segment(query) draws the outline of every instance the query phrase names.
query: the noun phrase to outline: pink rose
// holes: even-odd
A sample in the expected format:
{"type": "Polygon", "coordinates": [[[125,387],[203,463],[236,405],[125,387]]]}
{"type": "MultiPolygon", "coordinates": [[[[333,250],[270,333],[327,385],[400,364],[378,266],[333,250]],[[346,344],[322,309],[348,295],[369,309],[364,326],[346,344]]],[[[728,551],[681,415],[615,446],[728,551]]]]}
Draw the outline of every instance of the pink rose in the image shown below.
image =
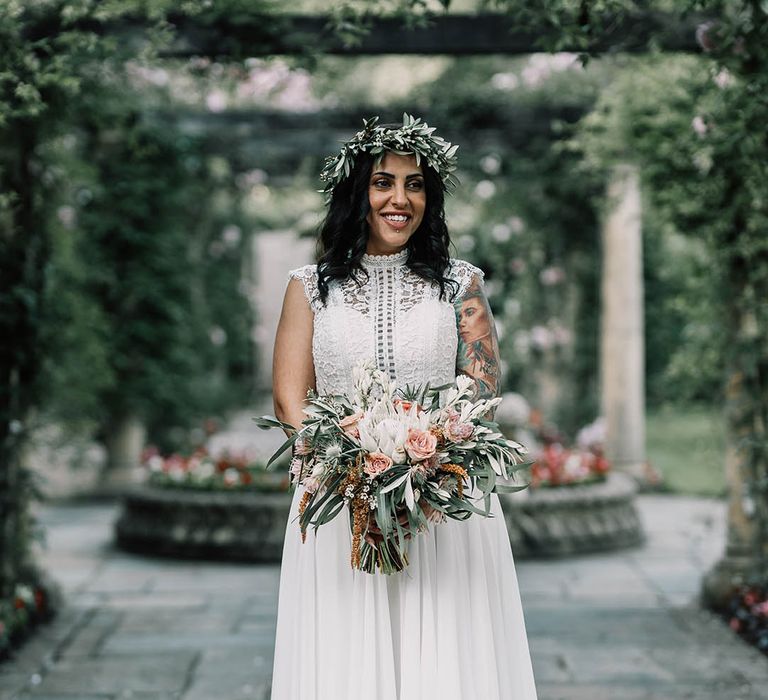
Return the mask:
{"type": "Polygon", "coordinates": [[[366,455],[365,460],[364,472],[370,476],[374,477],[384,472],[393,465],[393,460],[385,454],[378,452],[371,452],[366,455]]]}
{"type": "Polygon", "coordinates": [[[363,418],[363,411],[358,411],[344,418],[338,423],[344,432],[356,438],[359,438],[359,431],[356,424],[363,418]]]}
{"type": "Polygon", "coordinates": [[[437,443],[437,437],[430,432],[417,430],[412,428],[408,432],[408,436],[404,444],[405,450],[412,460],[419,461],[427,459],[435,454],[437,443]]]}
{"type": "Polygon", "coordinates": [[[444,425],[444,433],[448,439],[454,442],[459,442],[467,440],[471,437],[474,431],[474,426],[470,423],[460,421],[458,414],[454,415],[451,415],[444,425]]]}

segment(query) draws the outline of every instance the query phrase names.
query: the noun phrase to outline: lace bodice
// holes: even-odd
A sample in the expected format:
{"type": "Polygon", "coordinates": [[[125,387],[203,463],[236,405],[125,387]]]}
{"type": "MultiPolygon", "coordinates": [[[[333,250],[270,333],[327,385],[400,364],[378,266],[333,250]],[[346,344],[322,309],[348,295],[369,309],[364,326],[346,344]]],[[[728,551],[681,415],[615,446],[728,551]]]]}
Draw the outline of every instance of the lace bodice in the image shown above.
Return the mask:
{"type": "MultiPolygon", "coordinates": [[[[289,276],[301,281],[314,314],[313,353],[317,389],[318,393],[349,393],[352,389],[351,369],[359,360],[374,358],[378,366],[399,386],[430,382],[433,386],[454,381],[456,370],[456,357],[458,341],[455,311],[449,300],[439,298],[439,285],[419,276],[406,267],[407,249],[393,255],[364,255],[361,263],[368,276],[361,274],[360,284],[351,276],[342,281],[331,280],[326,305],[319,302],[316,265],[308,265],[290,271],[289,276]]],[[[457,296],[461,297],[476,275],[482,282],[483,272],[464,260],[452,259],[446,275],[459,283],[457,296]]],[[[446,290],[449,299],[453,296],[454,287],[448,284],[446,290]]]]}

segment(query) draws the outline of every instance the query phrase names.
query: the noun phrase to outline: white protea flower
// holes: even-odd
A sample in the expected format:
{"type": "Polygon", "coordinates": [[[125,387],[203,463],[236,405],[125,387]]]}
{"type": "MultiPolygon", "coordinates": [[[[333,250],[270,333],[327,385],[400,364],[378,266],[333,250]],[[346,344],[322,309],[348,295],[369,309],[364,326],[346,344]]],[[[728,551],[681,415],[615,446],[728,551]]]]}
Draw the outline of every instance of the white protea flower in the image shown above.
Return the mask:
{"type": "Polygon", "coordinates": [[[361,447],[370,452],[380,452],[388,456],[396,463],[404,463],[405,457],[404,445],[408,431],[408,424],[388,415],[389,414],[381,412],[385,402],[378,402],[370,412],[358,424],[361,447]]]}

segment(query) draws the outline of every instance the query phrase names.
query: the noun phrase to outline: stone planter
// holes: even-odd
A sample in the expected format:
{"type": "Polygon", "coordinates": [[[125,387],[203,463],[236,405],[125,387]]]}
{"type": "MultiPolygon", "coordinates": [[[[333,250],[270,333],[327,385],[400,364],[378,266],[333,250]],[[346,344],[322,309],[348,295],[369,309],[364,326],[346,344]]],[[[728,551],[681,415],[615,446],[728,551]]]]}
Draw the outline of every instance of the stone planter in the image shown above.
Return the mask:
{"type": "MultiPolygon", "coordinates": [[[[129,551],[167,556],[267,562],[280,562],[292,494],[287,492],[220,492],[138,486],[124,494],[121,513],[115,525],[117,545],[129,551]]],[[[588,485],[526,491],[500,496],[515,557],[553,557],[633,546],[643,541],[642,529],[634,503],[636,491],[633,479],[615,472],[605,482],[588,485]]]]}
{"type": "Polygon", "coordinates": [[[504,512],[515,558],[536,557],[557,557],[583,553],[624,548],[640,544],[644,538],[642,527],[634,502],[637,490],[633,478],[615,471],[604,482],[554,488],[530,489],[514,494],[501,494],[500,499],[504,512]]]}
{"type": "Polygon", "coordinates": [[[116,543],[122,548],[129,551],[168,556],[268,562],[280,561],[292,494],[285,492],[229,492],[138,486],[128,491],[123,498],[121,512],[115,525],[116,543]]]}

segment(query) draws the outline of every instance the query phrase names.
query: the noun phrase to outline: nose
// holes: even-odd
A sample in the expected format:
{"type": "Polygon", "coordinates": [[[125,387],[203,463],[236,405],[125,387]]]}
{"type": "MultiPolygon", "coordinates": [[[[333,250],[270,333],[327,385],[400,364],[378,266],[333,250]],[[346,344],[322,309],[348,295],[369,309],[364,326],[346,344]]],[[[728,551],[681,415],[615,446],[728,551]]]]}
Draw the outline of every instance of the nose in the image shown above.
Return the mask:
{"type": "Polygon", "coordinates": [[[396,206],[405,207],[408,201],[404,182],[395,182],[394,186],[392,190],[391,203],[396,206]]]}

